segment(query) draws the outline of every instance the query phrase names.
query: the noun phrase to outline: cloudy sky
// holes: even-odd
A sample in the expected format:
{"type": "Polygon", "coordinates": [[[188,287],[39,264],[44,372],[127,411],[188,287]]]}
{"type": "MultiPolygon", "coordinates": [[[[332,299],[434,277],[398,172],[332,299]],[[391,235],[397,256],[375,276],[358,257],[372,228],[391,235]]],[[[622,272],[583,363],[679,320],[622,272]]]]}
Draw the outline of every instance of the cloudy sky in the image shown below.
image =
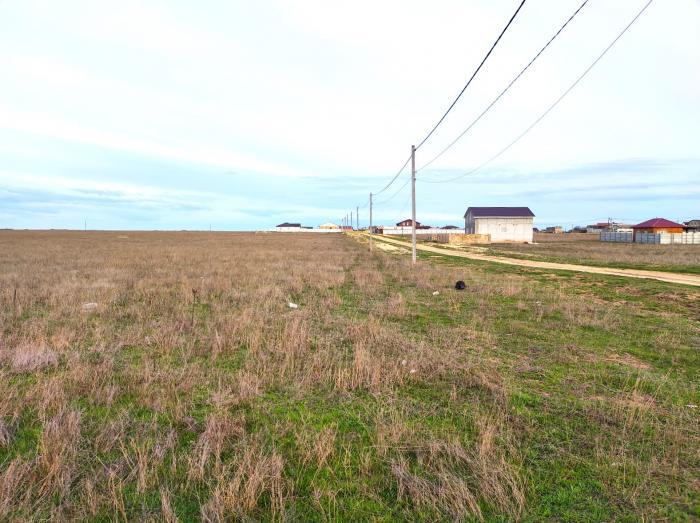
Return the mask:
{"type": "MultiPolygon", "coordinates": [[[[383,187],[452,101],[518,5],[517,0],[359,0],[348,2],[324,0],[204,1],[72,1],[0,0],[0,228],[83,228],[128,229],[244,229],[271,227],[281,221],[300,221],[307,225],[336,221],[383,187]]],[[[591,72],[540,124],[498,159],[477,172],[448,183],[440,183],[473,170],[513,140],[559,97],[632,19],[647,0],[591,0],[539,60],[460,142],[418,175],[418,220],[433,224],[458,223],[468,205],[529,205],[540,225],[584,223],[612,218],[633,222],[660,215],[674,220],[700,218],[700,0],[655,0],[641,18],[591,72]]],[[[419,168],[455,138],[487,106],[579,6],[582,0],[528,0],[496,50],[445,122],[417,154],[419,168]]],[[[376,223],[390,223],[408,216],[408,172],[377,198],[376,223]]],[[[361,225],[367,221],[367,208],[360,210],[361,225]]]]}

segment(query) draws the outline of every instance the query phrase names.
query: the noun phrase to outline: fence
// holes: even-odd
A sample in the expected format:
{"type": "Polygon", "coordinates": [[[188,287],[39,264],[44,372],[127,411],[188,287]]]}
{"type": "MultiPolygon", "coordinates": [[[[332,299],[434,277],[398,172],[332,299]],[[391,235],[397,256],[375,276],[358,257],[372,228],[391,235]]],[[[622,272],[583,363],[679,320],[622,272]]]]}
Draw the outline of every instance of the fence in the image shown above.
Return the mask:
{"type": "Polygon", "coordinates": [[[326,234],[339,233],[344,232],[340,229],[317,229],[295,228],[291,228],[279,227],[277,228],[268,229],[266,232],[274,232],[297,233],[317,233],[326,234]]]}
{"type": "Polygon", "coordinates": [[[639,232],[635,234],[627,232],[601,232],[600,237],[600,241],[610,242],[656,244],[700,244],[700,232],[674,233],[651,233],[639,232]]]}
{"type": "Polygon", "coordinates": [[[637,233],[635,237],[635,243],[658,244],[700,244],[700,232],[689,232],[685,233],[637,233]]]}
{"type": "MultiPolygon", "coordinates": [[[[421,236],[438,234],[443,235],[464,234],[464,229],[446,229],[434,228],[424,229],[416,228],[416,234],[421,236]]],[[[384,227],[382,234],[386,235],[403,236],[412,236],[412,227],[384,227]]]]}
{"type": "Polygon", "coordinates": [[[490,235],[478,234],[456,234],[454,233],[448,234],[437,233],[422,237],[423,239],[445,244],[457,245],[480,244],[490,244],[490,235]]]}
{"type": "Polygon", "coordinates": [[[600,233],[600,241],[609,242],[614,242],[629,243],[633,242],[633,233],[629,232],[608,232],[604,231],[600,233]]]}

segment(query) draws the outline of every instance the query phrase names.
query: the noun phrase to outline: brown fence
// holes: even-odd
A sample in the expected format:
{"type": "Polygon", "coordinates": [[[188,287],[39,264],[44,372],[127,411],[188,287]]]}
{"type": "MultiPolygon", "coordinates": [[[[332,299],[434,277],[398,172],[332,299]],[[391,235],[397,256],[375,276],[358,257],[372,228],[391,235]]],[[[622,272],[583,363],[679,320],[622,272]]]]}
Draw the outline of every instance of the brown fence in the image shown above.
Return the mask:
{"type": "Polygon", "coordinates": [[[427,235],[422,238],[423,239],[440,243],[455,245],[480,244],[490,244],[490,235],[478,234],[438,234],[427,235]]]}

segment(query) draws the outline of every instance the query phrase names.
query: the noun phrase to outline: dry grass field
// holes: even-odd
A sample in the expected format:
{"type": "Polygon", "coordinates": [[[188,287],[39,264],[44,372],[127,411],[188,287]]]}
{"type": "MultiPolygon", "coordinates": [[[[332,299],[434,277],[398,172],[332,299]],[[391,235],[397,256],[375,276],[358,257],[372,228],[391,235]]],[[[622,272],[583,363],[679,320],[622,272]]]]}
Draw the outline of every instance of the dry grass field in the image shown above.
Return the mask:
{"type": "Polygon", "coordinates": [[[658,245],[599,242],[597,234],[555,234],[537,233],[534,244],[502,244],[492,245],[489,251],[493,254],[524,256],[530,259],[568,263],[572,263],[625,268],[636,268],[700,274],[700,245],[658,245]]]}
{"type": "Polygon", "coordinates": [[[21,520],[163,521],[298,520],[326,521],[451,520],[691,520],[700,518],[699,402],[700,291],[651,281],[537,271],[423,254],[416,269],[401,251],[368,253],[364,242],[341,235],[199,233],[0,232],[0,521],[21,520]],[[466,281],[466,291],[452,289],[457,279],[466,281]]]}

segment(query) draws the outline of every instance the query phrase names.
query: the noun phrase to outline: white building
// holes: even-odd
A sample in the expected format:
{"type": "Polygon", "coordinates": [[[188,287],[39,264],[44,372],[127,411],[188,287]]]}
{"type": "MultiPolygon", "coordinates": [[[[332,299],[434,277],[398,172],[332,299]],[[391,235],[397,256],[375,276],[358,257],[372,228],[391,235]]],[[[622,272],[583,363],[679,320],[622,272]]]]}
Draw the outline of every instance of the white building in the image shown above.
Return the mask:
{"type": "Polygon", "coordinates": [[[469,207],[464,215],[465,221],[465,234],[489,234],[492,242],[514,242],[533,243],[533,223],[534,215],[528,207],[469,207]]]}

